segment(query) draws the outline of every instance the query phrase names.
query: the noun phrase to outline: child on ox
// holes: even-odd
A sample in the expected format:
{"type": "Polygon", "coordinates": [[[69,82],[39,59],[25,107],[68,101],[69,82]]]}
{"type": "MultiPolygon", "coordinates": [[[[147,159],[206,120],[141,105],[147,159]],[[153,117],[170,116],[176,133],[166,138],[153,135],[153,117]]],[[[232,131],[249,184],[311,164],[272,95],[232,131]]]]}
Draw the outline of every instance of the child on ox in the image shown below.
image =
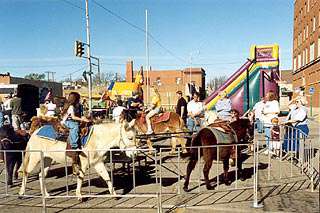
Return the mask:
{"type": "MultiPolygon", "coordinates": [[[[71,147],[71,149],[76,150],[79,148],[79,143],[78,145],[79,137],[79,130],[80,122],[90,122],[87,118],[83,117],[82,116],[82,108],[80,104],[80,94],[76,92],[71,92],[68,97],[67,102],[64,107],[62,113],[62,124],[69,129],[69,136],[68,140],[71,147]]],[[[80,170],[78,153],[79,152],[75,151],[70,153],[72,156],[73,164],[72,162],[73,172],[74,174],[78,174],[80,170]]]]}
{"type": "Polygon", "coordinates": [[[146,117],[147,129],[147,133],[145,134],[152,134],[153,132],[151,124],[151,118],[156,115],[160,113],[161,107],[161,98],[159,92],[155,86],[154,87],[153,85],[152,90],[153,95],[151,101],[151,106],[146,110],[147,114],[146,117]]]}

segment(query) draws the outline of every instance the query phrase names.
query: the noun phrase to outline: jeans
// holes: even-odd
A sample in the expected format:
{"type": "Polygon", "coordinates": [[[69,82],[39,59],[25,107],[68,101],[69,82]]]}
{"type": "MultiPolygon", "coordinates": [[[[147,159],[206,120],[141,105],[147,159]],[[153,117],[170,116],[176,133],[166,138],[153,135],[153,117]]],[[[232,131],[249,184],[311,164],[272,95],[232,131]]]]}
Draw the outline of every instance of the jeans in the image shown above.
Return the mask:
{"type": "Polygon", "coordinates": [[[79,123],[75,121],[71,120],[68,120],[64,122],[64,124],[69,130],[69,142],[72,149],[76,149],[78,148],[79,132],[79,123]]]}
{"type": "Polygon", "coordinates": [[[20,115],[12,114],[12,125],[15,131],[16,130],[20,130],[20,126],[22,122],[21,116],[20,115]]]}
{"type": "Polygon", "coordinates": [[[200,118],[197,118],[193,119],[189,117],[187,119],[187,129],[188,127],[189,131],[193,132],[194,131],[198,132],[199,131],[201,127],[201,124],[202,120],[201,122],[200,118]],[[195,121],[195,119],[198,119],[198,120],[200,124],[197,125],[195,121]]]}
{"type": "Polygon", "coordinates": [[[0,128],[3,127],[4,123],[4,115],[2,111],[0,111],[0,128]]]}
{"type": "Polygon", "coordinates": [[[265,136],[266,146],[270,151],[272,148],[270,143],[271,135],[271,127],[264,127],[265,136]]]}
{"type": "Polygon", "coordinates": [[[307,136],[309,133],[309,129],[307,125],[305,124],[303,125],[299,125],[294,128],[287,128],[286,131],[284,138],[284,142],[282,146],[284,151],[290,151],[299,152],[299,148],[300,140],[304,136],[300,133],[302,132],[306,134],[307,136]],[[300,129],[298,130],[295,129],[300,129]]]}
{"type": "Polygon", "coordinates": [[[255,121],[256,125],[256,130],[257,128],[258,133],[263,133],[263,123],[260,119],[256,119],[255,121]]]}

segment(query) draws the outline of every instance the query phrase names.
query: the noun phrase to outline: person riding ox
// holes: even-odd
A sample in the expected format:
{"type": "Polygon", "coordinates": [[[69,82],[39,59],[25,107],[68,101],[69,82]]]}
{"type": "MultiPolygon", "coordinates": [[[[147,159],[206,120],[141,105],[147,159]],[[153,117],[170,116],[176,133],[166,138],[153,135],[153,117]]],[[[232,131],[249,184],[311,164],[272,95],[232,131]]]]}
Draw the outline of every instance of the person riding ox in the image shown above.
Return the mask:
{"type": "Polygon", "coordinates": [[[191,132],[195,131],[199,131],[202,123],[201,118],[205,117],[204,116],[204,108],[203,103],[199,101],[199,96],[201,95],[197,92],[195,92],[193,96],[193,100],[188,103],[187,108],[188,114],[187,123],[187,127],[191,132]]]}
{"type": "Polygon", "coordinates": [[[218,118],[222,120],[230,121],[231,119],[231,115],[232,105],[231,101],[227,96],[226,92],[225,91],[221,91],[219,94],[220,99],[217,102],[215,106],[217,113],[218,118]]]}
{"type": "Polygon", "coordinates": [[[151,118],[156,115],[160,113],[161,107],[161,98],[158,89],[154,86],[153,85],[152,90],[153,95],[151,101],[151,106],[146,110],[147,114],[146,117],[147,129],[147,133],[145,134],[152,134],[153,132],[152,126],[151,123],[151,118]]]}
{"type": "MultiPolygon", "coordinates": [[[[63,118],[61,122],[63,125],[69,129],[69,140],[68,140],[71,147],[71,149],[77,150],[79,147],[79,143],[78,145],[79,139],[79,122],[90,122],[87,118],[83,117],[81,117],[82,115],[80,103],[80,94],[76,92],[71,92],[68,97],[67,102],[64,107],[62,114],[63,118]]],[[[72,153],[73,166],[75,174],[76,173],[78,173],[79,168],[78,161],[79,155],[78,157],[78,152],[71,152],[70,154],[72,153]]]]}
{"type": "Polygon", "coordinates": [[[140,97],[140,93],[136,91],[134,93],[133,91],[132,97],[128,99],[127,106],[128,111],[129,109],[129,117],[130,115],[132,119],[135,118],[136,118],[136,116],[139,111],[143,111],[143,101],[140,97]]]}
{"type": "MultiPolygon", "coordinates": [[[[79,172],[76,176],[77,180],[77,186],[75,192],[76,197],[80,200],[82,199],[81,190],[83,182],[85,178],[85,173],[90,169],[94,169],[97,173],[105,182],[111,195],[116,196],[116,192],[114,188],[108,171],[104,164],[105,154],[110,151],[111,148],[118,147],[121,149],[126,149],[125,154],[131,159],[136,153],[136,142],[135,138],[136,134],[136,130],[133,126],[134,120],[130,123],[125,120],[123,114],[119,120],[119,123],[112,122],[106,123],[94,124],[91,128],[91,133],[87,140],[86,144],[82,147],[82,151],[79,157],[79,163],[80,167],[79,172]]],[[[30,173],[37,168],[40,162],[43,162],[43,169],[39,174],[39,181],[41,193],[46,196],[50,196],[46,189],[46,185],[43,181],[43,178],[47,176],[51,163],[60,163],[64,165],[69,163],[72,160],[70,155],[66,155],[65,149],[68,148],[66,143],[58,138],[53,141],[51,138],[43,137],[39,133],[46,127],[41,127],[34,132],[28,141],[24,159],[21,167],[19,170],[22,174],[21,189],[20,187],[19,195],[21,196],[25,194],[28,177],[30,173]]],[[[78,98],[77,94],[73,94],[69,99],[68,103],[70,108],[76,108],[78,98]]],[[[77,114],[74,109],[69,117],[66,121],[85,120],[73,114],[77,114]]]]}

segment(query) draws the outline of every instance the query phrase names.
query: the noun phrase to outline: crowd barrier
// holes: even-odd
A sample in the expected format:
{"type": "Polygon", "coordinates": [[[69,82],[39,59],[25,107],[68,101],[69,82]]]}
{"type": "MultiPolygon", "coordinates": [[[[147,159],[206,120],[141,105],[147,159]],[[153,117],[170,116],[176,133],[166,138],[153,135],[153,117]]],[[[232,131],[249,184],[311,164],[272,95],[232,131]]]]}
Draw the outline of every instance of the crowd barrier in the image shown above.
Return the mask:
{"type": "MultiPolygon", "coordinates": [[[[267,141],[256,137],[253,144],[230,144],[195,147],[188,147],[189,150],[196,149],[198,153],[198,163],[190,180],[190,184],[196,184],[196,189],[187,192],[183,192],[182,187],[182,181],[186,173],[186,166],[189,160],[182,157],[180,146],[176,148],[177,154],[173,156],[168,154],[171,148],[161,148],[157,150],[154,149],[151,155],[148,149],[137,149],[138,156],[142,156],[148,159],[148,164],[154,164],[154,170],[155,181],[153,189],[143,190],[137,190],[136,181],[136,171],[138,166],[135,164],[142,159],[135,157],[134,158],[124,161],[131,165],[132,171],[128,173],[132,179],[132,190],[126,194],[118,194],[117,197],[122,198],[155,198],[157,201],[156,207],[158,213],[163,211],[162,202],[163,204],[162,196],[167,194],[200,193],[204,192],[202,185],[202,162],[200,155],[202,149],[211,148],[216,150],[216,154],[215,158],[220,159],[220,150],[229,147],[233,147],[236,153],[241,150],[245,150],[247,154],[252,156],[252,160],[245,163],[247,167],[252,165],[253,169],[253,174],[252,183],[243,188],[253,190],[253,207],[261,207],[258,194],[259,188],[259,165],[261,162],[259,155],[264,149],[262,145],[267,141]],[[164,178],[177,178],[176,187],[174,191],[168,191],[164,185],[164,178]]],[[[296,128],[281,126],[281,131],[280,142],[287,141],[292,145],[290,146],[298,149],[289,149],[286,156],[281,155],[283,151],[282,144],[279,148],[281,154],[277,160],[279,161],[279,179],[283,178],[283,174],[281,168],[284,160],[290,158],[289,162],[291,162],[290,174],[292,177],[294,163],[300,167],[301,174],[306,174],[310,181],[312,191],[315,187],[315,180],[317,177],[314,167],[314,163],[315,149],[312,138],[307,137],[302,131],[296,128]],[[290,131],[295,133],[287,137],[284,133],[288,135],[290,131]]],[[[64,174],[64,186],[65,190],[64,194],[56,195],[52,194],[48,196],[40,191],[36,192],[32,189],[29,193],[27,190],[23,197],[36,197],[42,199],[43,212],[46,212],[47,206],[46,200],[56,198],[77,198],[69,189],[69,176],[64,174]]],[[[105,152],[109,153],[109,158],[105,159],[105,164],[108,165],[111,182],[114,183],[114,163],[123,162],[113,158],[116,152],[127,151],[123,149],[111,149],[107,150],[97,150],[88,152],[88,156],[96,152],[105,152]]],[[[94,175],[89,167],[86,177],[88,188],[87,193],[82,194],[82,198],[105,198],[116,197],[113,195],[96,193],[91,191],[91,179],[94,175]]],[[[223,172],[221,161],[214,161],[208,177],[216,177],[215,190],[219,190],[221,184],[218,176],[223,172]]],[[[4,174],[4,189],[0,194],[2,196],[20,196],[15,192],[9,191],[9,186],[5,183],[7,182],[6,161],[4,161],[2,174],[4,174]]],[[[44,175],[44,152],[40,151],[31,151],[40,153],[42,157],[40,164],[40,172],[39,176],[43,185],[48,184],[44,175]]],[[[239,160],[237,156],[235,159],[235,167],[230,167],[230,171],[234,171],[235,175],[235,180],[233,185],[229,189],[241,189],[238,185],[238,170],[235,168],[239,160]]],[[[268,180],[270,180],[271,174],[271,162],[272,154],[268,153],[268,180]]],[[[19,152],[24,158],[25,152],[18,150],[1,150],[4,154],[5,159],[9,152],[19,152]]],[[[64,172],[68,175],[68,167],[70,164],[65,156],[64,172]]],[[[47,151],[50,152],[65,152],[65,150],[61,151],[47,151]]],[[[226,190],[224,186],[220,190],[226,190]]]]}

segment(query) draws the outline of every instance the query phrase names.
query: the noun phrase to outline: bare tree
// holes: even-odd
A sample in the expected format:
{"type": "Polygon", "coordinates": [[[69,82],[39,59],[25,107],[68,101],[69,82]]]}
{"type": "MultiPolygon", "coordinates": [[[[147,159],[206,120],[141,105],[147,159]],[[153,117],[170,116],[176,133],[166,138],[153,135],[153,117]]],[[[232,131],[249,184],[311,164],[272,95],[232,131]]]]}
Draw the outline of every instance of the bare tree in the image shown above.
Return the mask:
{"type": "Polygon", "coordinates": [[[213,79],[210,79],[207,85],[207,87],[211,88],[214,91],[218,89],[227,79],[227,76],[216,76],[218,77],[214,77],[213,79]]]}
{"type": "Polygon", "coordinates": [[[44,80],[45,78],[45,74],[33,73],[29,73],[31,74],[27,74],[25,77],[26,79],[37,80],[44,80]]]}
{"type": "MultiPolygon", "coordinates": [[[[100,79],[101,85],[105,85],[107,86],[113,81],[121,82],[125,80],[124,79],[122,75],[118,73],[108,72],[101,72],[100,75],[100,79]]],[[[99,82],[99,78],[98,74],[94,74],[92,80],[93,78],[93,84],[97,84],[99,82]]]]}

